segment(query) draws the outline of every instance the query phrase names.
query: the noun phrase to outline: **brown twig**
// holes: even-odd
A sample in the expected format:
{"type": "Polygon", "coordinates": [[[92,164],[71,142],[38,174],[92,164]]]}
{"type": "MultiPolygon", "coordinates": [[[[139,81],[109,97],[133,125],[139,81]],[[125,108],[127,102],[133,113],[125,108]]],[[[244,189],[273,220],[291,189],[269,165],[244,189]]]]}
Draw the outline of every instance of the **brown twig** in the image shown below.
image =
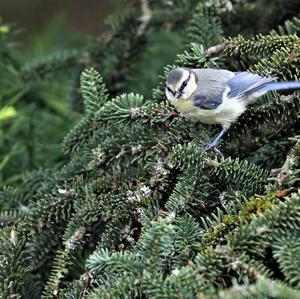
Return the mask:
{"type": "Polygon", "coordinates": [[[230,42],[228,41],[230,40],[226,40],[221,44],[219,44],[211,47],[207,49],[204,53],[205,57],[209,57],[220,53],[224,51],[227,47],[230,42]]]}

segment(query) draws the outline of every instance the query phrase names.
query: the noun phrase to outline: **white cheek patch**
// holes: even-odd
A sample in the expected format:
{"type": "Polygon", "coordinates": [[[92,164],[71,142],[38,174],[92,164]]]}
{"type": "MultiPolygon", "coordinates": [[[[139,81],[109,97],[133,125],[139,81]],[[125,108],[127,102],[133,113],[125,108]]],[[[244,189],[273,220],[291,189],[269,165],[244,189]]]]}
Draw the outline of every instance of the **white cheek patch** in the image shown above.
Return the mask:
{"type": "Polygon", "coordinates": [[[181,96],[185,99],[189,99],[194,92],[195,92],[197,88],[197,84],[193,76],[188,82],[187,86],[184,89],[183,94],[182,92],[183,96],[181,96]]]}
{"type": "Polygon", "coordinates": [[[165,91],[167,99],[170,100],[170,101],[175,99],[172,93],[171,93],[166,89],[165,91]]]}

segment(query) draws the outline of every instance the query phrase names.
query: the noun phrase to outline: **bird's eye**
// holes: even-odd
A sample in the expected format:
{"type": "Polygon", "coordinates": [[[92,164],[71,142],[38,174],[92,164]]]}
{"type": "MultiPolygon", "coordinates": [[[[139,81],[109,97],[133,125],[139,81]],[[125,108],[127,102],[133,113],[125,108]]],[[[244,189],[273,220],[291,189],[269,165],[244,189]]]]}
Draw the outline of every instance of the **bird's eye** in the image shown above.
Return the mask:
{"type": "Polygon", "coordinates": [[[187,85],[187,81],[184,81],[181,86],[180,91],[182,92],[187,85]]]}

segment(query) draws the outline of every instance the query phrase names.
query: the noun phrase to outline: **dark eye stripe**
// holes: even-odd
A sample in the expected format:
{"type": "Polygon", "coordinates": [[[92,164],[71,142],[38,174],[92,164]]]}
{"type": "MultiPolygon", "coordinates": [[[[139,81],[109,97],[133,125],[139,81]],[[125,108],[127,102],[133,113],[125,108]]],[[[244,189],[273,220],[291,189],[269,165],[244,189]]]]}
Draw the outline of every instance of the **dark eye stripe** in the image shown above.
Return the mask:
{"type": "Polygon", "coordinates": [[[184,88],[188,85],[187,84],[191,77],[191,71],[189,71],[189,73],[188,77],[182,84],[180,88],[180,92],[183,92],[184,88]]]}
{"type": "Polygon", "coordinates": [[[187,85],[187,80],[183,82],[180,88],[181,93],[187,85]]]}

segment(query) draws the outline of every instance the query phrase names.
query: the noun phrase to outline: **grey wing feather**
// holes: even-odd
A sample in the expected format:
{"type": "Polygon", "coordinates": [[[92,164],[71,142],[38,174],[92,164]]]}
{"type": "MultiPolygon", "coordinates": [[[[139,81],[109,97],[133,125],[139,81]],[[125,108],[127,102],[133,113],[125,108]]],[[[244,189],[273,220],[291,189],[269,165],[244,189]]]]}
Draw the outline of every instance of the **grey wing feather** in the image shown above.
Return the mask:
{"type": "Polygon", "coordinates": [[[277,79],[273,77],[262,77],[256,74],[255,74],[248,72],[238,72],[240,73],[235,73],[234,77],[228,81],[228,85],[230,88],[228,95],[229,98],[239,96],[246,97],[258,91],[264,87],[269,83],[277,79]]]}
{"type": "Polygon", "coordinates": [[[202,95],[198,95],[196,94],[193,99],[193,105],[199,108],[208,110],[212,109],[216,109],[222,102],[222,97],[221,95],[213,98],[211,97],[206,97],[202,95]]]}
{"type": "Polygon", "coordinates": [[[194,106],[198,107],[202,109],[215,109],[222,103],[223,99],[223,95],[226,90],[226,84],[230,78],[234,77],[234,73],[226,70],[208,69],[193,69],[194,72],[197,76],[198,80],[198,87],[193,97],[194,106]]]}

